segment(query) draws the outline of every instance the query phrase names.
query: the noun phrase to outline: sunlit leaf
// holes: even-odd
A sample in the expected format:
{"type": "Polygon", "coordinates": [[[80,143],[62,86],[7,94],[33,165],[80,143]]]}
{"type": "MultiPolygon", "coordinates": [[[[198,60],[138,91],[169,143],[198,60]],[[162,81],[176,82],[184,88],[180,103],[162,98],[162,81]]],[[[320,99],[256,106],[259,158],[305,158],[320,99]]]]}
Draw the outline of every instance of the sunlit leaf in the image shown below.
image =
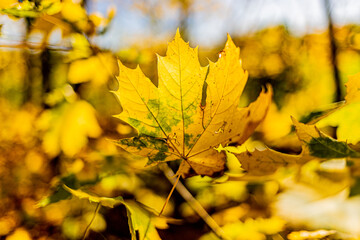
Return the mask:
{"type": "Polygon", "coordinates": [[[101,53],[95,56],[92,56],[86,59],[82,59],[72,62],[69,68],[68,77],[69,82],[73,84],[77,84],[90,81],[96,86],[99,86],[107,83],[110,76],[111,78],[115,68],[115,61],[111,55],[112,54],[108,54],[101,53]]]}
{"type": "Polygon", "coordinates": [[[32,240],[32,238],[28,231],[26,229],[22,228],[17,228],[14,232],[7,237],[5,238],[8,240],[32,240]]]}
{"type": "Polygon", "coordinates": [[[254,152],[247,151],[239,154],[235,154],[241,164],[243,169],[251,175],[261,176],[271,174],[275,172],[278,168],[283,167],[287,167],[296,164],[301,164],[307,161],[303,156],[297,155],[292,155],[279,152],[269,149],[264,150],[260,151],[256,149],[254,152]]]}
{"type": "Polygon", "coordinates": [[[316,157],[323,158],[333,158],[356,157],[360,157],[360,153],[357,152],[350,148],[348,144],[345,142],[338,141],[330,137],[323,133],[314,125],[309,125],[303,124],[299,122],[294,118],[292,118],[293,122],[295,126],[298,137],[303,143],[303,154],[309,154],[316,157]]]}
{"type": "Polygon", "coordinates": [[[64,19],[65,19],[71,22],[77,23],[83,21],[87,19],[86,11],[80,4],[72,2],[73,1],[64,1],[62,5],[61,13],[64,19]]]}
{"type": "Polygon", "coordinates": [[[102,132],[95,115],[95,110],[90,104],[84,101],[78,101],[71,104],[66,104],[58,109],[54,109],[44,112],[39,121],[39,128],[42,128],[46,130],[43,142],[43,146],[46,152],[51,156],[56,156],[62,150],[66,155],[73,156],[84,148],[88,142],[88,137],[95,138],[100,136],[102,132]]]}
{"type": "Polygon", "coordinates": [[[63,185],[63,188],[74,196],[80,199],[85,199],[90,201],[88,202],[92,202],[101,204],[103,206],[113,208],[115,205],[124,204],[124,202],[123,198],[119,196],[119,197],[114,198],[100,197],[94,196],[82,191],[83,190],[75,190],[70,188],[65,185],[63,185]]]}
{"type": "Polygon", "coordinates": [[[49,205],[50,204],[54,203],[70,198],[71,194],[63,186],[68,185],[66,186],[74,187],[79,184],[77,184],[77,180],[74,175],[70,175],[60,179],[58,184],[54,187],[53,192],[48,196],[40,200],[37,205],[39,207],[44,207],[49,205]]]}
{"type": "Polygon", "coordinates": [[[296,231],[292,232],[287,236],[289,240],[301,240],[322,239],[327,237],[336,233],[336,231],[332,230],[317,230],[315,231],[296,231]]]}
{"type": "Polygon", "coordinates": [[[347,91],[345,98],[346,102],[349,103],[356,102],[360,101],[360,73],[357,73],[356,75],[350,76],[348,82],[345,84],[347,91]]]}
{"type": "Polygon", "coordinates": [[[159,240],[161,239],[154,225],[153,221],[155,216],[150,212],[141,207],[138,203],[130,201],[126,201],[125,205],[127,209],[129,225],[131,234],[132,236],[132,240],[136,240],[137,238],[137,232],[140,238],[140,239],[151,240],[159,240]]]}
{"type": "Polygon", "coordinates": [[[19,2],[16,0],[2,0],[0,3],[0,9],[9,8],[16,4],[17,3],[19,2]]]}
{"type": "Polygon", "coordinates": [[[126,201],[120,196],[115,198],[99,197],[86,193],[80,190],[75,190],[63,185],[64,189],[69,192],[74,196],[80,199],[85,199],[95,203],[101,204],[103,206],[112,208],[117,205],[122,204],[126,207],[130,231],[132,238],[132,240],[136,240],[138,235],[142,239],[154,240],[161,239],[158,234],[153,222],[154,218],[156,217],[154,213],[145,208],[138,203],[131,201],[126,201]]]}
{"type": "MultiPolygon", "coordinates": [[[[254,219],[248,219],[243,222],[238,221],[236,222],[227,224],[222,227],[224,231],[231,239],[238,240],[266,240],[266,235],[270,235],[275,234],[280,232],[284,229],[285,225],[285,221],[278,217],[273,217],[266,219],[262,218],[254,219]]],[[[202,236],[199,240],[218,240],[214,233],[209,233],[202,236]]]]}
{"type": "MultiPolygon", "coordinates": [[[[117,116],[137,129],[143,141],[155,138],[153,142],[161,140],[168,145],[163,150],[155,149],[155,156],[147,150],[144,156],[150,157],[150,163],[168,161],[176,159],[182,160],[178,173],[184,176],[199,175],[205,175],[212,176],[223,171],[225,162],[225,154],[216,152],[213,148],[220,144],[224,145],[232,141],[242,143],[248,138],[264,117],[271,101],[271,88],[266,92],[262,92],[257,100],[245,108],[238,108],[239,99],[247,80],[247,73],[242,68],[239,58],[239,49],[234,44],[229,35],[225,47],[216,63],[212,63],[207,67],[201,67],[198,60],[197,49],[190,48],[188,44],[184,42],[177,31],[174,41],[169,43],[167,53],[165,57],[158,56],[159,87],[157,87],[145,76],[139,68],[129,69],[119,62],[119,88],[115,93],[123,107],[123,112],[117,116]]],[[[146,144],[145,145],[150,147],[153,143],[146,144]]]]}
{"type": "Polygon", "coordinates": [[[336,133],[337,135],[337,139],[343,141],[354,144],[358,143],[360,140],[360,126],[358,123],[360,120],[360,73],[349,77],[349,79],[346,85],[347,94],[345,95],[346,104],[333,113],[321,120],[316,124],[319,127],[330,126],[337,127],[336,133]]]}

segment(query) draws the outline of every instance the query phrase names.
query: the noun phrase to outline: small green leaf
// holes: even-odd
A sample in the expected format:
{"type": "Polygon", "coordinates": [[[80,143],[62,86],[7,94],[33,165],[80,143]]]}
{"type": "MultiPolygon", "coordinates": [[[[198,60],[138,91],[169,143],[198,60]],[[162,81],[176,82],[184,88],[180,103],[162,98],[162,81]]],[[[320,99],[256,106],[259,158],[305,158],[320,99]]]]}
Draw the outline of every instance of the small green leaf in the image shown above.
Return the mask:
{"type": "Polygon", "coordinates": [[[318,138],[312,138],[307,144],[310,151],[310,155],[321,158],[334,158],[355,157],[360,157],[360,153],[357,152],[350,148],[347,143],[334,140],[329,137],[320,137],[318,138]]]}
{"type": "Polygon", "coordinates": [[[131,236],[132,234],[132,240],[136,240],[137,238],[137,234],[136,234],[138,231],[139,239],[148,240],[161,240],[161,239],[153,223],[153,219],[155,216],[155,214],[149,211],[137,203],[133,201],[126,201],[124,204],[127,210],[128,220],[131,236]]]}
{"type": "Polygon", "coordinates": [[[70,198],[71,194],[67,191],[61,186],[57,186],[56,191],[55,189],[54,193],[47,197],[42,199],[38,202],[36,206],[39,207],[44,207],[50,204],[58,202],[62,200],[64,200],[70,198]]]}
{"type": "Polygon", "coordinates": [[[59,183],[56,186],[52,193],[52,194],[45,198],[44,198],[38,202],[37,207],[44,207],[50,204],[58,202],[62,200],[68,199],[71,197],[71,193],[70,193],[64,189],[62,185],[65,184],[73,188],[78,184],[77,180],[75,176],[76,175],[71,174],[60,179],[59,183]]]}
{"type": "Polygon", "coordinates": [[[356,157],[360,157],[360,153],[350,148],[348,144],[345,142],[338,141],[332,138],[319,130],[315,125],[305,124],[299,122],[294,118],[292,118],[296,131],[297,137],[298,135],[299,140],[303,142],[303,147],[302,145],[303,150],[302,155],[309,155],[321,158],[333,158],[356,157]]]}

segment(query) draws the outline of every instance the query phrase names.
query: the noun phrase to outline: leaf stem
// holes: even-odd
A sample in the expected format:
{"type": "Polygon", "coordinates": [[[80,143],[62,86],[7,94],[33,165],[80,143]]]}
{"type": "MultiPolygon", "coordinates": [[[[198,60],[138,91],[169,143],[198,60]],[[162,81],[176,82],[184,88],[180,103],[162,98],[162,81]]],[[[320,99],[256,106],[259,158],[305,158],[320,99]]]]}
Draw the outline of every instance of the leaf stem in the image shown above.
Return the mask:
{"type": "MultiPolygon", "coordinates": [[[[170,167],[165,163],[164,164],[160,164],[159,167],[163,172],[167,179],[173,184],[173,187],[172,192],[175,187],[179,193],[187,202],[191,207],[204,221],[219,238],[225,240],[229,240],[230,238],[226,236],[223,230],[222,229],[215,221],[206,211],[203,207],[192,195],[183,184],[179,181],[179,177],[180,175],[175,179],[173,178],[175,174],[174,173],[170,167]]],[[[168,197],[171,195],[170,193],[168,197]]]]}
{"type": "Polygon", "coordinates": [[[94,220],[100,209],[100,202],[98,203],[97,204],[95,211],[91,220],[85,230],[84,236],[83,236],[82,240],[85,240],[87,236],[91,226],[94,220]]]}
{"type": "Polygon", "coordinates": [[[174,183],[173,181],[173,186],[169,194],[168,195],[166,200],[159,214],[160,217],[163,212],[167,204],[170,199],[171,195],[172,197],[173,192],[175,189],[179,181],[181,175],[179,174],[176,179],[174,183]]]}

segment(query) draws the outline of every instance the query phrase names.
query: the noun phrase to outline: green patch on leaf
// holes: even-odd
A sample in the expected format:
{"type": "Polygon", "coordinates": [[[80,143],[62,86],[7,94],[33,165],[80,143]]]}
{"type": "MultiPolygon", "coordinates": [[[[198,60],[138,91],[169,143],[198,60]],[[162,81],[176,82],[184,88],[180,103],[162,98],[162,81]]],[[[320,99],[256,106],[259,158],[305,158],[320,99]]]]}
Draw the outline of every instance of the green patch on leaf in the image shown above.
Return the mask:
{"type": "Polygon", "coordinates": [[[160,139],[144,135],[140,135],[142,136],[131,138],[127,138],[119,140],[118,144],[125,145],[131,147],[135,147],[140,150],[140,149],[145,148],[150,148],[155,149],[159,151],[168,151],[168,147],[166,143],[165,139],[160,139]]]}
{"type": "Polygon", "coordinates": [[[152,156],[149,156],[148,160],[149,159],[149,161],[147,163],[147,165],[150,165],[156,162],[160,162],[165,161],[165,160],[167,157],[167,155],[163,152],[159,151],[158,153],[152,156]]]}
{"type": "Polygon", "coordinates": [[[52,194],[45,198],[44,198],[38,202],[37,206],[40,207],[44,207],[50,204],[54,203],[67,199],[71,197],[71,193],[70,193],[64,189],[63,184],[65,184],[73,188],[77,188],[78,183],[76,177],[72,174],[67,176],[60,179],[59,183],[55,188],[52,194]]]}
{"type": "Polygon", "coordinates": [[[347,143],[334,140],[328,137],[321,137],[317,138],[312,138],[310,142],[307,143],[311,155],[316,157],[323,158],[334,158],[355,157],[360,157],[360,153],[357,152],[350,148],[347,143]]]}
{"type": "Polygon", "coordinates": [[[184,142],[186,146],[189,146],[190,144],[190,140],[194,137],[192,136],[194,135],[190,134],[185,133],[184,138],[184,142]]]}

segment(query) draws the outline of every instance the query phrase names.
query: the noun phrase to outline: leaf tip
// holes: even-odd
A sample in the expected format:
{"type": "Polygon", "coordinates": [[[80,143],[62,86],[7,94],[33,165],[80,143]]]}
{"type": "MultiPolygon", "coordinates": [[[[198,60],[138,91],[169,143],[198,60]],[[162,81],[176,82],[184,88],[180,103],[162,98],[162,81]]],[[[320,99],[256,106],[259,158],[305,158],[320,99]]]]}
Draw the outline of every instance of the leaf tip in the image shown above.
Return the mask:
{"type": "Polygon", "coordinates": [[[291,116],[290,117],[292,121],[295,126],[299,124],[299,123],[296,119],[295,117],[291,116]]]}
{"type": "Polygon", "coordinates": [[[175,39],[181,38],[179,27],[178,27],[175,35],[175,39]]]}
{"type": "Polygon", "coordinates": [[[225,45],[225,49],[227,47],[235,47],[236,49],[236,47],[229,33],[227,33],[227,40],[225,45]]]}
{"type": "Polygon", "coordinates": [[[229,33],[227,33],[227,40],[231,40],[232,42],[232,39],[229,33]]]}

